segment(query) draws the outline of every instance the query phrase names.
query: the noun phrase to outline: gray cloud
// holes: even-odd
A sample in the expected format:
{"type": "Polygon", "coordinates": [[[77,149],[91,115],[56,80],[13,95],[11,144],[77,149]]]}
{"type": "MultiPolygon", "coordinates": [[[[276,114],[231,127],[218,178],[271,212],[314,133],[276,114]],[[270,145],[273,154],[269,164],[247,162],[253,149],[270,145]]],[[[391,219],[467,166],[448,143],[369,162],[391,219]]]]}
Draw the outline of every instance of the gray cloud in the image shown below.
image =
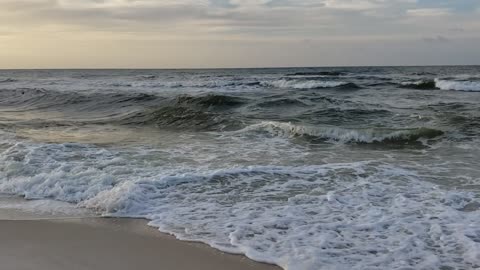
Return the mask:
{"type": "Polygon", "coordinates": [[[456,33],[460,33],[465,32],[465,29],[460,27],[452,27],[454,28],[449,28],[448,31],[456,33]]]}
{"type": "MultiPolygon", "coordinates": [[[[444,60],[453,55],[458,59],[464,59],[459,51],[449,54],[444,51],[452,46],[465,47],[465,53],[472,50],[470,41],[480,39],[480,23],[478,19],[480,2],[468,0],[449,1],[418,0],[222,0],[0,0],[0,43],[7,38],[11,41],[11,47],[16,48],[27,43],[45,39],[45,44],[65,41],[65,46],[75,46],[80,41],[91,44],[86,47],[110,41],[126,50],[154,44],[165,51],[169,51],[171,47],[189,48],[181,53],[193,57],[188,53],[201,47],[204,53],[211,47],[213,52],[224,52],[223,58],[245,64],[246,60],[228,57],[228,46],[236,53],[255,54],[261,49],[262,55],[272,57],[264,61],[265,65],[302,63],[310,65],[328,58],[323,64],[342,63],[350,59],[357,64],[367,61],[364,57],[387,63],[419,60],[417,52],[427,52],[431,57],[423,61],[431,63],[437,51],[444,60]],[[166,40],[178,41],[176,45],[160,46],[166,40]],[[431,52],[423,47],[444,43],[431,52]],[[401,52],[408,56],[393,58],[401,52]],[[270,53],[266,44],[272,47],[270,53]],[[362,56],[356,55],[362,50],[362,56]],[[382,60],[376,55],[383,55],[382,60]]],[[[35,51],[29,47],[25,52],[35,51]]],[[[86,56],[89,51],[83,52],[86,56]]]]}
{"type": "Polygon", "coordinates": [[[437,36],[431,37],[427,37],[423,38],[424,41],[430,43],[445,43],[450,41],[450,39],[444,36],[438,35],[437,36]]]}
{"type": "MultiPolygon", "coordinates": [[[[385,36],[419,34],[419,31],[433,32],[446,25],[439,25],[434,22],[435,18],[424,18],[431,9],[421,9],[414,2],[407,0],[380,1],[376,0],[301,0],[297,1],[287,0],[215,0],[201,1],[185,0],[181,1],[125,0],[121,1],[103,0],[86,0],[82,2],[70,0],[6,0],[0,12],[0,22],[14,27],[33,25],[37,26],[52,25],[68,27],[75,25],[75,29],[84,28],[89,30],[141,32],[150,31],[160,31],[169,27],[184,28],[186,37],[193,32],[250,35],[258,37],[275,35],[279,38],[299,37],[310,38],[334,36],[381,35],[385,36]],[[413,14],[423,18],[411,18],[413,14]],[[432,23],[424,23],[429,19],[432,23]],[[189,25],[190,31],[185,30],[189,25]],[[417,23],[422,20],[422,24],[417,23]]],[[[460,22],[472,20],[468,15],[457,15],[456,20],[460,22]]]]}

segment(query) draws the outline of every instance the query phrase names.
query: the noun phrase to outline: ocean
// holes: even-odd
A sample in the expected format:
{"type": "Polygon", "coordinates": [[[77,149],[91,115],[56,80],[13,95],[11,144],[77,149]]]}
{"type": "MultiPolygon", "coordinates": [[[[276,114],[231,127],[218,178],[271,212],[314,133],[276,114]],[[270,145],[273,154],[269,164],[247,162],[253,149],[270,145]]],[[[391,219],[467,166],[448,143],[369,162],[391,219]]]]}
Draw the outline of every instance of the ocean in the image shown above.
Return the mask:
{"type": "Polygon", "coordinates": [[[480,267],[480,66],[447,66],[443,67],[362,67],[182,70],[0,70],[0,195],[26,197],[31,211],[54,211],[60,202],[107,217],[146,218],[151,225],[182,240],[199,241],[226,252],[244,254],[253,260],[275,264],[290,270],[347,269],[472,269],[480,267]]]}

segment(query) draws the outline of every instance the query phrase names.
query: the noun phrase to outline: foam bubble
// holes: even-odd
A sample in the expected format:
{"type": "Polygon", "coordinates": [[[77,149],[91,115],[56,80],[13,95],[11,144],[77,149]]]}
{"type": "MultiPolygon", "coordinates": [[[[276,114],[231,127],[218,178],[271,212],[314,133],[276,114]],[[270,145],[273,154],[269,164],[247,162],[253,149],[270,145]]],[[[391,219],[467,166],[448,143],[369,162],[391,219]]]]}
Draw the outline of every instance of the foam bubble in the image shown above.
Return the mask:
{"type": "Polygon", "coordinates": [[[440,79],[436,78],[435,81],[436,87],[437,87],[443,90],[448,90],[467,91],[480,91],[480,81],[470,81],[450,80],[440,79]]]}

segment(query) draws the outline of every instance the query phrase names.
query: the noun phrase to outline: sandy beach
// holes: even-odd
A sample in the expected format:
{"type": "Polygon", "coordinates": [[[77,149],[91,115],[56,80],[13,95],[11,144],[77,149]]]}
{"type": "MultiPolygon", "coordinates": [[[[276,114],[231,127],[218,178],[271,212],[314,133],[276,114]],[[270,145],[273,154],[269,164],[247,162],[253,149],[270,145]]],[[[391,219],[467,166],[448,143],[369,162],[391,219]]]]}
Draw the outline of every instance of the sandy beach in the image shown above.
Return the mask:
{"type": "Polygon", "coordinates": [[[281,269],[274,266],[254,262],[243,256],[222,253],[205,245],[197,243],[182,242],[170,236],[158,232],[153,228],[147,227],[144,220],[124,219],[85,218],[81,219],[37,220],[0,220],[0,268],[4,270],[109,270],[154,269],[169,270],[173,269],[180,270],[203,269],[213,270],[236,269],[266,270],[281,269]]]}

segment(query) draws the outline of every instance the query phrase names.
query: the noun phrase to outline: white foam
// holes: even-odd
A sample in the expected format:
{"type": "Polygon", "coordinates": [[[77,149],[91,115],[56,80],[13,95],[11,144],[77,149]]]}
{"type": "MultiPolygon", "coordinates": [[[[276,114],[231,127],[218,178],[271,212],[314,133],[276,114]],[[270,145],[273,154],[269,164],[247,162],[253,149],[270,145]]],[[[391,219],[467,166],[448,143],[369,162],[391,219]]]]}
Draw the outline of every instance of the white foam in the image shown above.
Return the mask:
{"type": "MultiPolygon", "coordinates": [[[[394,141],[397,140],[408,140],[413,138],[422,137],[422,132],[428,137],[431,130],[424,128],[398,130],[366,129],[348,129],[333,127],[323,127],[303,125],[298,125],[286,122],[264,121],[257,124],[256,123],[234,133],[245,133],[259,131],[264,131],[274,136],[287,137],[310,136],[332,141],[347,143],[349,142],[366,143],[382,142],[388,140],[394,141]]],[[[440,135],[440,130],[436,132],[440,135]]]]}
{"type": "Polygon", "coordinates": [[[417,80],[413,81],[404,81],[400,83],[401,85],[406,86],[415,85],[419,86],[421,85],[430,82],[427,80],[417,80]]]}
{"type": "Polygon", "coordinates": [[[448,90],[467,91],[480,91],[480,81],[466,81],[452,80],[438,79],[439,78],[435,79],[436,88],[437,87],[443,90],[448,90]]]}
{"type": "Polygon", "coordinates": [[[326,269],[406,269],[473,268],[480,265],[480,216],[477,209],[462,211],[469,205],[475,205],[475,194],[459,191],[448,192],[424,181],[413,171],[376,161],[304,166],[256,166],[230,167],[216,170],[194,166],[187,170],[166,166],[143,166],[113,151],[80,144],[32,144],[18,143],[2,153],[0,160],[0,192],[35,198],[49,198],[99,210],[109,216],[140,217],[150,219],[150,224],[181,239],[201,241],[226,252],[243,253],[255,260],[277,264],[286,269],[295,270],[326,269]]]}
{"type": "Polygon", "coordinates": [[[283,88],[304,89],[326,88],[339,87],[337,86],[347,85],[348,83],[347,82],[337,81],[330,81],[308,80],[290,80],[280,79],[280,80],[264,82],[263,81],[262,85],[267,86],[271,86],[279,88],[283,88]]]}
{"type": "Polygon", "coordinates": [[[223,170],[197,175],[184,175],[180,177],[166,177],[161,180],[130,183],[102,193],[86,202],[86,206],[114,211],[113,215],[145,217],[151,220],[150,224],[185,240],[203,241],[214,247],[228,252],[243,253],[254,260],[277,264],[286,269],[401,269],[408,267],[423,269],[437,269],[443,266],[476,265],[480,262],[478,255],[480,244],[474,241],[480,236],[480,231],[471,225],[480,221],[478,215],[457,210],[473,200],[473,196],[468,194],[442,191],[433,186],[419,182],[415,173],[380,164],[374,167],[367,163],[352,163],[299,167],[255,167],[223,170]]]}

